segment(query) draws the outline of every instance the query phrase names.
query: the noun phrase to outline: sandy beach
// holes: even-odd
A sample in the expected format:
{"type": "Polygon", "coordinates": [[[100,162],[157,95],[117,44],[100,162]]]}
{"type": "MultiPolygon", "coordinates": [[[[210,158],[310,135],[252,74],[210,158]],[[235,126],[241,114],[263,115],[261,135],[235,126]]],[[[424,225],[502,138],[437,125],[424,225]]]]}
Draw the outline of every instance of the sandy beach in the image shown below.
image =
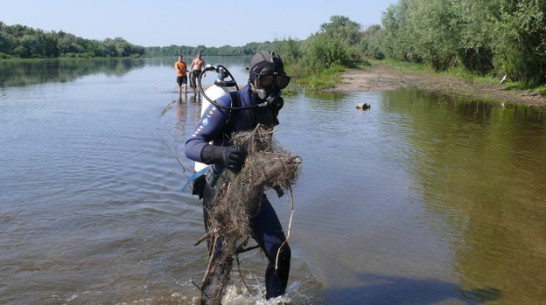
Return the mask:
{"type": "Polygon", "coordinates": [[[506,90],[500,83],[500,79],[498,85],[479,85],[474,83],[472,79],[462,79],[446,75],[427,72],[422,72],[402,71],[396,68],[385,65],[378,64],[374,64],[364,69],[354,69],[348,70],[342,74],[342,80],[337,84],[335,88],[328,89],[328,91],[349,92],[375,90],[391,90],[409,87],[417,87],[425,90],[429,90],[450,95],[459,96],[474,99],[487,100],[487,101],[519,104],[534,107],[546,107],[546,98],[537,93],[525,90],[506,90]]]}

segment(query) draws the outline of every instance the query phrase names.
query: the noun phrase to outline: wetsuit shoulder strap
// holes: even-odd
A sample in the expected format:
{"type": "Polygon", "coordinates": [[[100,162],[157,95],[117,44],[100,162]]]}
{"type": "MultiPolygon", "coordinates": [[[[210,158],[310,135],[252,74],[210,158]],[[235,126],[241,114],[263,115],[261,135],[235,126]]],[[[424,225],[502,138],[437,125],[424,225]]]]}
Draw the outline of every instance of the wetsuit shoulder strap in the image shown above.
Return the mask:
{"type": "MultiPolygon", "coordinates": [[[[227,124],[226,123],[227,130],[233,131],[233,129],[235,125],[235,117],[236,119],[238,113],[238,109],[230,109],[227,124]]],[[[231,107],[238,108],[241,106],[240,96],[238,91],[231,91],[230,93],[231,103],[231,107]]]]}

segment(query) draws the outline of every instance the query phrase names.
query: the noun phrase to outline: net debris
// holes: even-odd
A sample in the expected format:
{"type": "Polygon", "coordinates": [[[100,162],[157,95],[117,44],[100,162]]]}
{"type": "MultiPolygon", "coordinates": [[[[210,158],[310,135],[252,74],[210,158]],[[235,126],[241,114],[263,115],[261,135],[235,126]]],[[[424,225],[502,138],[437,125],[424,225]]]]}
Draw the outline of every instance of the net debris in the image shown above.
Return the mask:
{"type": "Polygon", "coordinates": [[[265,190],[274,189],[279,196],[288,192],[292,212],[290,217],[287,236],[285,243],[289,240],[293,213],[293,204],[292,187],[301,171],[302,158],[283,148],[273,140],[274,129],[259,125],[253,130],[245,132],[233,133],[232,140],[235,145],[246,150],[248,154],[243,167],[239,173],[235,173],[225,170],[218,182],[215,196],[209,209],[209,228],[207,234],[196,243],[209,238],[209,249],[212,254],[200,287],[204,295],[202,304],[220,304],[225,286],[227,285],[234,260],[239,252],[246,246],[251,232],[250,219],[260,208],[261,198],[265,190]],[[217,249],[221,243],[221,252],[217,249]]]}

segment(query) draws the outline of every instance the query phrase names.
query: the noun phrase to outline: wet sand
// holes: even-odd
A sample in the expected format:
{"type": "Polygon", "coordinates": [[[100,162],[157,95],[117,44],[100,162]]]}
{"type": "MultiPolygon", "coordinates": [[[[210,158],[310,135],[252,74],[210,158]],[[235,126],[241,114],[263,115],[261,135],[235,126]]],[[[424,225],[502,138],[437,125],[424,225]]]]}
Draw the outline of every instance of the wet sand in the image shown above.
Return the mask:
{"type": "Polygon", "coordinates": [[[356,92],[376,90],[391,90],[410,87],[417,87],[426,90],[434,91],[445,94],[494,102],[498,102],[520,104],[533,107],[546,107],[546,98],[537,93],[526,90],[506,90],[500,83],[500,79],[498,85],[493,85],[489,84],[485,85],[476,84],[472,79],[462,79],[451,76],[428,72],[414,71],[402,71],[399,69],[385,65],[374,63],[373,65],[362,69],[352,69],[347,71],[342,74],[342,81],[338,83],[335,88],[328,89],[327,91],[347,92],[356,92]]]}

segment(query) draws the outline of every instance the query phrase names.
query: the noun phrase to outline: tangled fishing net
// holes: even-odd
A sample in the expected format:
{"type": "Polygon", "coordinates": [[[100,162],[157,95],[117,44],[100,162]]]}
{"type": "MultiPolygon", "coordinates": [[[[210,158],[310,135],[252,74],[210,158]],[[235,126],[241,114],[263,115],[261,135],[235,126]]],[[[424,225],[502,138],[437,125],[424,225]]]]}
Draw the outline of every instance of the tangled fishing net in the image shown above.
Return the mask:
{"type": "Polygon", "coordinates": [[[205,304],[220,304],[224,289],[227,284],[234,258],[246,245],[251,232],[250,223],[250,217],[260,209],[261,197],[266,189],[274,189],[280,197],[285,191],[289,194],[292,214],[290,218],[287,237],[279,251],[289,238],[293,212],[293,199],[291,187],[295,182],[301,170],[301,158],[287,151],[278,145],[273,139],[274,130],[258,125],[253,131],[234,133],[231,138],[235,146],[246,149],[248,154],[243,167],[239,173],[235,173],[225,170],[218,182],[216,193],[209,210],[209,228],[206,236],[211,242],[211,257],[202,282],[202,292],[208,290],[206,286],[214,285],[214,291],[209,291],[205,298],[209,301],[205,304]],[[221,253],[218,258],[213,259],[216,248],[221,242],[221,253]]]}

